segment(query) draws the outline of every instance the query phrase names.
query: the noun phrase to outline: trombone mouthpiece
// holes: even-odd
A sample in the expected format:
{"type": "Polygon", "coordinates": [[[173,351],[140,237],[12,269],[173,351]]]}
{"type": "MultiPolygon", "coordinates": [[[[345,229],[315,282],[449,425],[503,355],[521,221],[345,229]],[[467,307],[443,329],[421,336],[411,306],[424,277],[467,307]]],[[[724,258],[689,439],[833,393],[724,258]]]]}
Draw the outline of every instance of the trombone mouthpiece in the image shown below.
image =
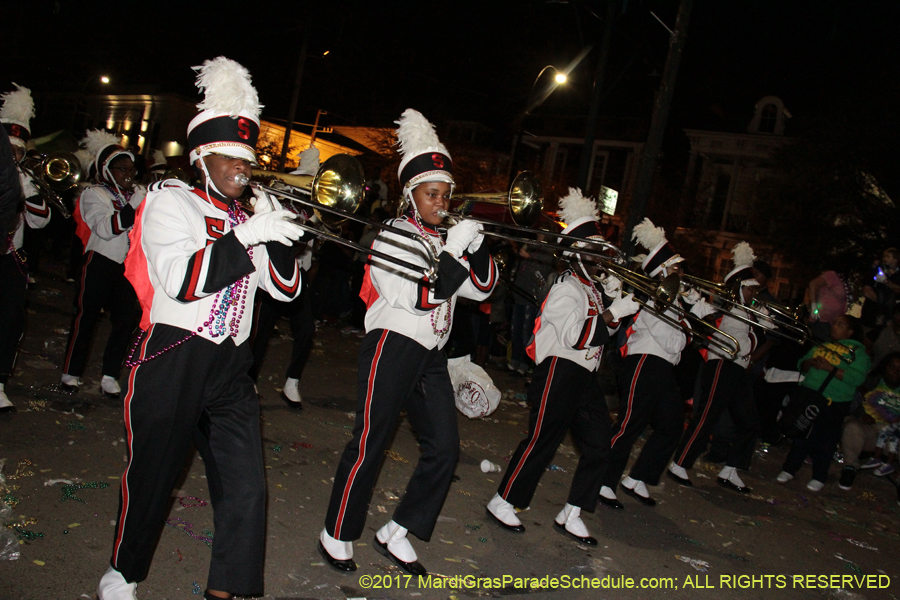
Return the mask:
{"type": "Polygon", "coordinates": [[[238,185],[243,186],[247,186],[250,182],[250,178],[243,174],[244,173],[240,173],[234,176],[234,182],[238,185]]]}
{"type": "Polygon", "coordinates": [[[444,218],[450,217],[451,215],[452,214],[445,210],[438,210],[436,214],[444,218]]]}

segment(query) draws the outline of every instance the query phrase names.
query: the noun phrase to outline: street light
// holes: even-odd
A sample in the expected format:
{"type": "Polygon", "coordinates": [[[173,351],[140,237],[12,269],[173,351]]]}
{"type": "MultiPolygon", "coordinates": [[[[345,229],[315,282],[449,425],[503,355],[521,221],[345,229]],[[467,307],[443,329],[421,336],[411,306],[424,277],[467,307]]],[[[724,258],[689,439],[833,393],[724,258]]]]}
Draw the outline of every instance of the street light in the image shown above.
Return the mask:
{"type": "Polygon", "coordinates": [[[109,84],[110,82],[110,78],[107,76],[102,76],[101,75],[100,80],[103,84],[109,84]]]}
{"type": "Polygon", "coordinates": [[[546,65],[537,75],[532,85],[526,100],[526,107],[522,116],[519,120],[518,130],[516,135],[510,157],[509,180],[511,181],[515,174],[515,163],[523,132],[523,121],[530,113],[547,99],[558,86],[564,84],[567,80],[567,74],[552,65],[546,65]],[[537,83],[548,69],[555,71],[554,82],[537,98],[533,99],[537,83]]]}

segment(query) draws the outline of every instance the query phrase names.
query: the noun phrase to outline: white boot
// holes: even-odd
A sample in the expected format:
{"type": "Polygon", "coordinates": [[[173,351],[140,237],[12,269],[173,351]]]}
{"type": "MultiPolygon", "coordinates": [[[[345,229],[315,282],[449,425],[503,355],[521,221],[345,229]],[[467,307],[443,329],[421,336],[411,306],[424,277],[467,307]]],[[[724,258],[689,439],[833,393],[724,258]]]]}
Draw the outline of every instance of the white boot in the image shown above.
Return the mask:
{"type": "Polygon", "coordinates": [[[101,391],[110,396],[119,397],[121,392],[121,388],[116,378],[106,375],[104,375],[101,380],[101,391]]]}
{"type": "Polygon", "coordinates": [[[9,412],[15,410],[14,406],[9,399],[5,392],[5,384],[0,384],[0,412],[9,412]]]}
{"type": "Polygon", "coordinates": [[[319,538],[322,545],[330,556],[338,560],[349,560],[353,558],[353,549],[352,542],[347,542],[338,540],[330,536],[324,528],[323,529],[319,538]]]}
{"type": "Polygon", "coordinates": [[[503,499],[499,494],[496,494],[487,505],[487,511],[502,524],[509,528],[516,529],[520,531],[524,531],[522,524],[516,515],[516,511],[512,504],[503,499]]]}
{"type": "Polygon", "coordinates": [[[377,531],[376,536],[379,542],[386,545],[389,552],[403,562],[410,563],[417,561],[417,555],[407,537],[407,529],[399,525],[393,519],[377,531]]]}
{"type": "Polygon", "coordinates": [[[555,525],[557,529],[564,529],[565,532],[579,541],[588,545],[597,545],[597,540],[590,535],[583,521],[580,517],[581,508],[567,503],[555,519],[555,525]]]}
{"type": "Polygon", "coordinates": [[[287,400],[300,404],[302,400],[298,387],[299,387],[299,379],[287,378],[284,384],[283,393],[287,400]]]}
{"type": "Polygon", "coordinates": [[[785,483],[793,479],[794,477],[793,475],[785,471],[781,471],[775,480],[779,483],[785,483]]]}
{"type": "Polygon", "coordinates": [[[642,481],[633,479],[629,476],[627,476],[622,479],[621,484],[626,493],[634,497],[647,506],[656,506],[656,501],[650,497],[646,484],[642,481]]]}
{"type": "Polygon", "coordinates": [[[136,589],[137,591],[137,584],[127,582],[121,573],[110,566],[101,579],[98,586],[98,600],[137,600],[136,589]]]}

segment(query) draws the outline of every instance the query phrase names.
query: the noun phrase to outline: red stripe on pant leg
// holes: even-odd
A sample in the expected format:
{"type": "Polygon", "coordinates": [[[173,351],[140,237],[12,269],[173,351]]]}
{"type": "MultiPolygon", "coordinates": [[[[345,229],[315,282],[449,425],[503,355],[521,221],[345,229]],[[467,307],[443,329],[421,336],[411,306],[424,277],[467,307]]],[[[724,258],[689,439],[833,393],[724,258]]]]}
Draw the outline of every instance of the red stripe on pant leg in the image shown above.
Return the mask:
{"type": "Polygon", "coordinates": [[[702,427],[708,414],[716,389],[720,373],[724,360],[720,360],[719,364],[716,369],[716,373],[712,385],[710,393],[707,400],[707,403],[700,420],[682,454],[676,462],[680,466],[696,438],[698,433],[702,427]]]}
{"type": "Polygon", "coordinates": [[[624,432],[631,417],[633,409],[633,403],[635,391],[641,369],[648,355],[642,355],[642,357],[637,365],[629,391],[626,414],[623,420],[622,420],[619,432],[612,438],[610,445],[611,449],[615,445],[616,441],[621,437],[624,432]]]}
{"type": "Polygon", "coordinates": [[[69,374],[69,367],[74,347],[80,328],[80,321],[83,315],[83,301],[87,270],[93,255],[93,250],[87,254],[88,258],[83,267],[78,303],[78,310],[73,325],[73,329],[71,341],[63,368],[64,374],[69,374]]]}
{"type": "Polygon", "coordinates": [[[523,467],[540,434],[543,419],[557,360],[557,357],[553,357],[544,390],[542,396],[540,409],[531,441],[520,459],[514,470],[502,495],[505,500],[516,478],[523,467]]]}
{"type": "MultiPolygon", "coordinates": [[[[127,440],[129,456],[129,463],[121,478],[122,509],[119,518],[119,525],[113,549],[113,563],[116,564],[124,530],[130,496],[127,479],[133,459],[133,451],[132,447],[133,433],[131,422],[131,402],[134,392],[134,383],[136,376],[136,372],[140,365],[135,365],[131,370],[128,380],[128,391],[124,403],[124,420],[127,433],[127,440]]],[[[154,325],[151,326],[141,347],[139,361],[146,357],[147,349],[154,325]]]]}
{"type": "Polygon", "coordinates": [[[365,458],[366,444],[371,424],[370,418],[375,379],[378,365],[386,338],[389,330],[384,330],[376,348],[373,358],[368,379],[367,393],[364,410],[364,422],[363,431],[361,435],[358,458],[351,470],[342,496],[340,508],[336,520],[334,532],[334,538],[339,540],[343,520],[349,497],[355,477],[365,458]]]}

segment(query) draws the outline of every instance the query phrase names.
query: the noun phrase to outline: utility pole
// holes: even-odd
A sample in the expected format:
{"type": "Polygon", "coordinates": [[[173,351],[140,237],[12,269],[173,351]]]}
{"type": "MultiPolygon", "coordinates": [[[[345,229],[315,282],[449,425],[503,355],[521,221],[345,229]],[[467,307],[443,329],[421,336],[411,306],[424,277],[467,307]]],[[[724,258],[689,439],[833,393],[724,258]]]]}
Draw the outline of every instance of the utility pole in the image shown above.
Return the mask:
{"type": "Polygon", "coordinates": [[[320,109],[317,112],[316,118],[313,127],[310,140],[310,147],[314,146],[317,133],[318,129],[319,120],[321,115],[327,115],[327,112],[320,109]]]}
{"type": "Polygon", "coordinates": [[[635,186],[631,200],[630,212],[625,232],[624,247],[626,254],[630,255],[634,249],[634,243],[631,239],[633,228],[643,220],[651,191],[663,140],[680,62],[683,52],[693,0],[681,0],[674,30],[670,32],[670,45],[662,79],[655,103],[648,138],[638,163],[635,186]]]}
{"type": "Polygon", "coordinates": [[[288,116],[285,127],[285,132],[279,162],[279,167],[282,172],[286,172],[286,156],[289,148],[289,144],[296,113],[301,83],[306,59],[308,43],[311,29],[311,21],[309,18],[304,27],[304,34],[297,66],[295,81],[290,104],[288,116]]]}
{"type": "Polygon", "coordinates": [[[587,195],[588,177],[590,172],[600,100],[602,95],[606,70],[614,27],[614,21],[616,16],[618,0],[608,0],[607,18],[605,23],[593,88],[589,113],[587,123],[577,181],[577,186],[587,195]]]}

